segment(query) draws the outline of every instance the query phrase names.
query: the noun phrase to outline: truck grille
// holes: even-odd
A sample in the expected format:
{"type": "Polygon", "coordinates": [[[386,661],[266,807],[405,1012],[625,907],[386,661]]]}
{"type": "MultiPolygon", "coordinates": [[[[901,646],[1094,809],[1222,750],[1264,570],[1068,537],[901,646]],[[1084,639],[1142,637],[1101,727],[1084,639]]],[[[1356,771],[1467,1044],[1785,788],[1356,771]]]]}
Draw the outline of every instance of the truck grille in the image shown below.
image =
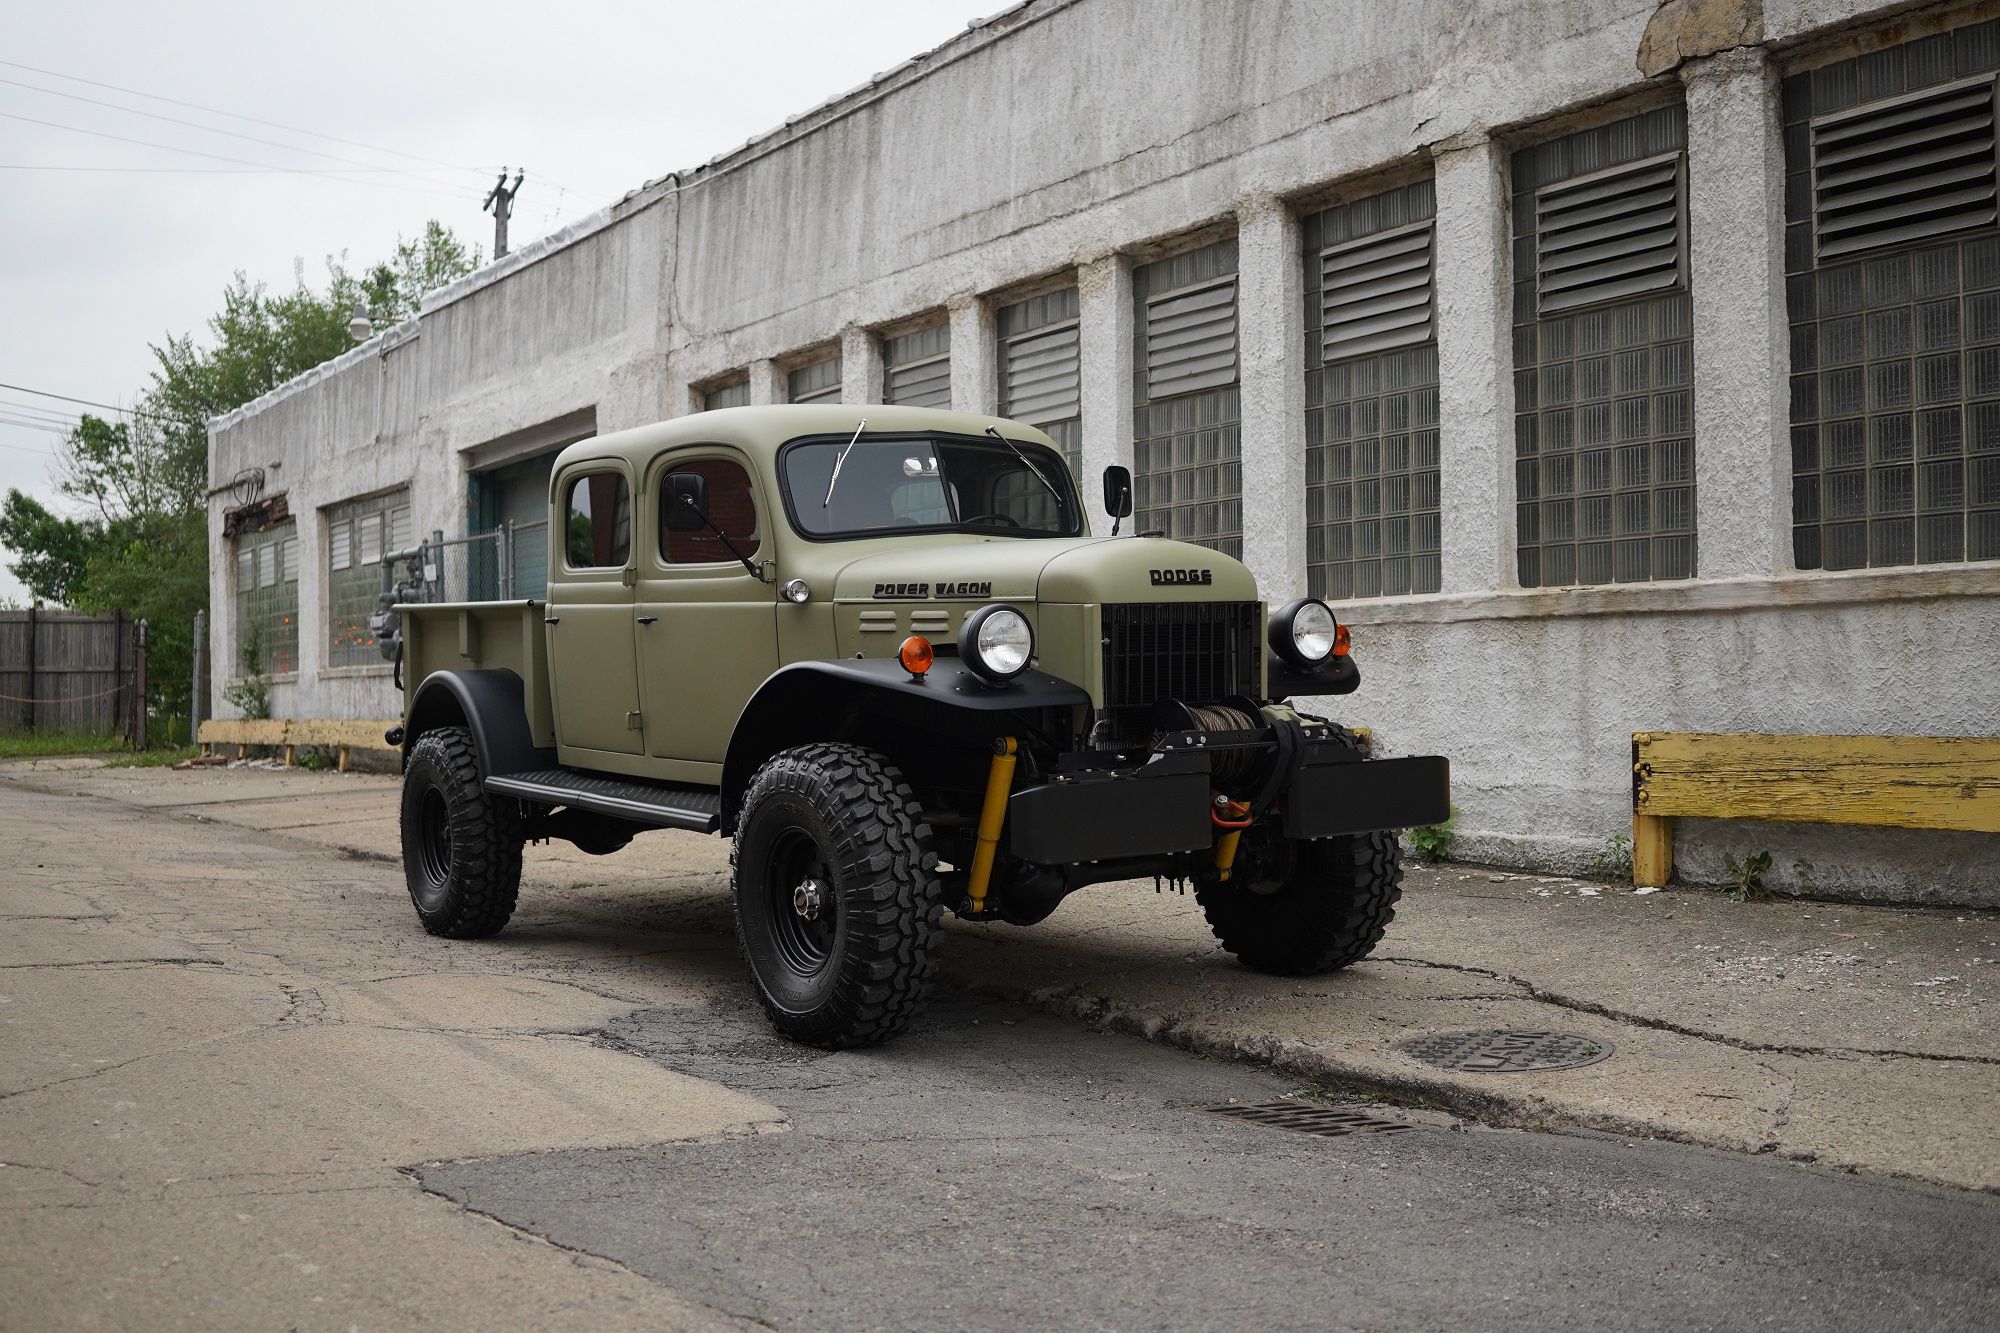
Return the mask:
{"type": "Polygon", "coordinates": [[[1233,694],[1257,694],[1257,604],[1253,602],[1192,602],[1152,604],[1110,604],[1102,607],[1104,706],[1110,708],[1149,705],[1165,697],[1193,703],[1213,703],[1233,694]]]}

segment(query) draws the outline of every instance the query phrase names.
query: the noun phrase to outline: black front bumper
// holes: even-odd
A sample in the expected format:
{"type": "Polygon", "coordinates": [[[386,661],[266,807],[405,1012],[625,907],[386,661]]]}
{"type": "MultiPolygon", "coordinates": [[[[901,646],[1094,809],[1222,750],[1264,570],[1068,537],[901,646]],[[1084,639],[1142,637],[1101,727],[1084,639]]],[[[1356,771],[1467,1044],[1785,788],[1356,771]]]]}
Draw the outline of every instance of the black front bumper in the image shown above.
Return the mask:
{"type": "MultiPolygon", "coordinates": [[[[1213,846],[1218,830],[1209,817],[1216,787],[1215,769],[1224,754],[1277,746],[1268,729],[1262,734],[1231,733],[1235,740],[1182,734],[1130,766],[1080,766],[1054,774],[1050,781],[1012,794],[1006,820],[1009,846],[1016,857],[1035,864],[1064,865],[1199,851],[1213,846]]],[[[1441,755],[1369,760],[1337,741],[1309,741],[1258,817],[1278,821],[1288,839],[1310,839],[1442,823],[1450,812],[1449,764],[1441,755]]]]}

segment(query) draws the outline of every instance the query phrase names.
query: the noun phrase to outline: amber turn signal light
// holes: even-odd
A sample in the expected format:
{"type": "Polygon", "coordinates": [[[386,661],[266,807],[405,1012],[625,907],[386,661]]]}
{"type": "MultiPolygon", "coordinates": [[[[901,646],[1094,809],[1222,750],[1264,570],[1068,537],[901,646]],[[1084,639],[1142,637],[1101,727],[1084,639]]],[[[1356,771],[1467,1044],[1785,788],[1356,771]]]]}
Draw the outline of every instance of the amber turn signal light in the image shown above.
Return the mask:
{"type": "Polygon", "coordinates": [[[933,646],[926,638],[913,634],[900,645],[897,655],[901,664],[913,677],[923,677],[933,665],[935,658],[933,646]]]}
{"type": "Polygon", "coordinates": [[[1337,623],[1335,630],[1331,656],[1345,656],[1349,654],[1350,648],[1350,634],[1349,627],[1343,623],[1337,623]]]}

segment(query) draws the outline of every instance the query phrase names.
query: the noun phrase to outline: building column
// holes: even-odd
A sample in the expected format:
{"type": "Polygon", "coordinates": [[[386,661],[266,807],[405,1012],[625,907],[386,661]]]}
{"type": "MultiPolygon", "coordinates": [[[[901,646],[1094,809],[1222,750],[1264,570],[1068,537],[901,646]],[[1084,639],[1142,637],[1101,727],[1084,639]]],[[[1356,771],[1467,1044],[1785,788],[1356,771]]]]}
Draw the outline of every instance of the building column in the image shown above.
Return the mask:
{"type": "Polygon", "coordinates": [[[752,362],[748,369],[748,383],[749,401],[751,405],[784,404],[788,399],[786,375],[775,360],[761,359],[752,362]]]}
{"type": "Polygon", "coordinates": [[[1127,257],[1115,253],[1084,264],[1078,271],[1080,392],[1082,441],[1080,485],[1087,509],[1100,532],[1109,532],[1109,521],[1102,517],[1100,480],[1104,467],[1116,464],[1132,467],[1134,450],[1133,285],[1131,265],[1127,257]]]}
{"type": "Polygon", "coordinates": [[[1769,576],[1790,568],[1789,339],[1784,291],[1784,165],[1778,95],[1772,71],[1757,48],[1740,48],[1683,64],[1688,128],[1688,253],[1691,296],[1697,570],[1702,578],[1769,576]]]}
{"type": "Polygon", "coordinates": [[[881,402],[884,390],[882,353],[879,341],[865,328],[851,326],[842,330],[840,340],[842,363],[842,388],[841,401],[846,404],[871,404],[881,402]]]}
{"type": "Polygon", "coordinates": [[[1299,226],[1282,199],[1261,195],[1238,204],[1238,318],[1243,556],[1266,600],[1274,604],[1305,594],[1307,584],[1306,485],[1302,303],[1303,285],[1299,226]]]}
{"type": "Polygon", "coordinates": [[[987,304],[976,296],[965,296],[949,301],[951,398],[954,410],[989,415],[997,414],[997,336],[995,319],[987,304]]]}
{"type": "Polygon", "coordinates": [[[1517,587],[1513,471],[1512,302],[1506,152],[1488,139],[1438,152],[1435,158],[1434,282],[1440,383],[1441,501],[1441,592],[1467,593],[1517,587]]]}

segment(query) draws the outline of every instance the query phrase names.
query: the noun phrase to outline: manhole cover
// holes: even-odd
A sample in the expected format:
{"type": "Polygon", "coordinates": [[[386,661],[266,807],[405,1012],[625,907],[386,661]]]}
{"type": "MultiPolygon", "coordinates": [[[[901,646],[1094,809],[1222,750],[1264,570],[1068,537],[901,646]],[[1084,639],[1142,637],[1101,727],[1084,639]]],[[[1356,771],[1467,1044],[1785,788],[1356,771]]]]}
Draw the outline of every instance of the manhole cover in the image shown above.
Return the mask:
{"type": "Polygon", "coordinates": [[[1471,1072],[1515,1072],[1577,1068],[1600,1062],[1614,1053],[1611,1043],[1575,1034],[1543,1030],[1490,1030],[1433,1034],[1405,1040],[1397,1048],[1424,1063],[1440,1069],[1471,1072]]]}
{"type": "Polygon", "coordinates": [[[1410,1131],[1416,1127],[1404,1123],[1380,1119],[1356,1112],[1340,1110],[1291,1101],[1277,1101],[1263,1104],[1226,1104],[1202,1106],[1192,1109],[1270,1127],[1328,1137],[1362,1134],[1392,1134],[1410,1131]]]}

